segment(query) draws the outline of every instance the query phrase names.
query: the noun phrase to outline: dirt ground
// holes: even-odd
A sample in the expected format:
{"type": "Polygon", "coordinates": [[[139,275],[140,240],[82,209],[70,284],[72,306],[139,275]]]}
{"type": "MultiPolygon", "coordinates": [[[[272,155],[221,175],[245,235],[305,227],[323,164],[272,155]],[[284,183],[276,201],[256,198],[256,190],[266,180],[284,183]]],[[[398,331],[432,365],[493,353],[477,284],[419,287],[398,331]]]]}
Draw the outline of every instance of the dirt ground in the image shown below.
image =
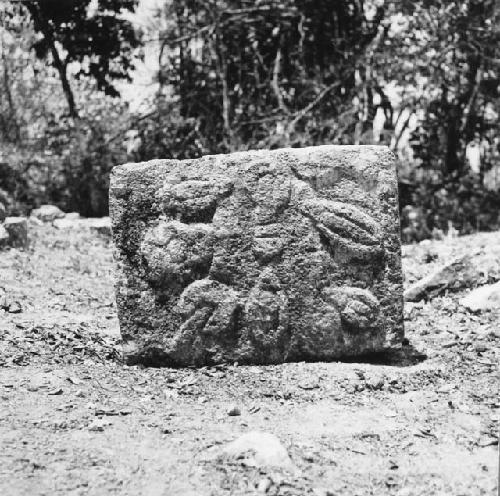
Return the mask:
{"type": "MultiPolygon", "coordinates": [[[[119,332],[113,296],[112,248],[108,241],[85,229],[60,231],[50,226],[32,226],[32,245],[28,251],[11,250],[0,252],[0,285],[9,299],[22,305],[19,314],[0,310],[0,495],[227,495],[258,494],[281,495],[448,495],[495,495],[498,473],[498,424],[500,409],[498,382],[500,327],[498,313],[470,314],[458,305],[458,300],[467,290],[434,298],[428,303],[406,304],[406,331],[410,344],[398,352],[370,358],[359,363],[298,363],[261,367],[224,366],[199,369],[147,369],[127,366],[120,361],[119,332]],[[277,434],[298,470],[268,469],[217,456],[222,446],[251,429],[277,434]],[[241,415],[231,416],[226,412],[234,404],[241,410],[241,415]]],[[[408,283],[423,276],[446,256],[493,243],[500,247],[500,232],[404,248],[405,277],[408,283]]]]}

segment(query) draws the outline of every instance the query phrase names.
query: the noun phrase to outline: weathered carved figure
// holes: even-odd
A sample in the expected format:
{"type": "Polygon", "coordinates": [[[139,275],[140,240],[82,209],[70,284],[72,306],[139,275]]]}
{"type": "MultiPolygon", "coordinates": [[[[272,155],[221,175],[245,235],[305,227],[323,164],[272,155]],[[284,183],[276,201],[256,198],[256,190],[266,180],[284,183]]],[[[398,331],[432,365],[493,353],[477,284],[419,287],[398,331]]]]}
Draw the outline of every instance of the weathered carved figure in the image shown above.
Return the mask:
{"type": "Polygon", "coordinates": [[[325,360],[377,351],[400,342],[403,336],[402,309],[402,285],[396,179],[392,154],[384,147],[326,147],[238,153],[225,156],[211,156],[191,161],[166,160],[115,167],[112,177],[110,199],[118,266],[117,297],[121,328],[131,360],[170,365],[201,365],[236,360],[242,363],[276,363],[289,360],[325,360]]]}

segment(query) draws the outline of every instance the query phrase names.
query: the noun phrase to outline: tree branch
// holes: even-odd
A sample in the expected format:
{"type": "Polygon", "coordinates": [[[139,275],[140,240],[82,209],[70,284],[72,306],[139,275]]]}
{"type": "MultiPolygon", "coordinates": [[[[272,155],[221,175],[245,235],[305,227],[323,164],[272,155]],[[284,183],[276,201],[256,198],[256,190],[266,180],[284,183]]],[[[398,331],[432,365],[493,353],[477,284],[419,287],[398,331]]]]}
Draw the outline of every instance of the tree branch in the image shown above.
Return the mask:
{"type": "Polygon", "coordinates": [[[471,92],[471,94],[467,104],[464,110],[464,118],[462,124],[460,128],[460,134],[463,134],[467,128],[468,124],[469,124],[472,108],[476,99],[483,75],[483,66],[484,64],[482,60],[481,63],[476,73],[475,78],[474,86],[471,92]]]}
{"type": "Polygon", "coordinates": [[[29,6],[30,10],[40,26],[42,32],[49,46],[53,59],[53,64],[57,71],[58,71],[62,86],[69,108],[70,116],[76,119],[79,117],[75,102],[74,97],[67,75],[66,64],[61,59],[55,43],[55,38],[53,30],[48,21],[44,18],[37,3],[35,3],[31,6],[29,6]]]}
{"type": "Polygon", "coordinates": [[[341,85],[341,81],[336,81],[322,90],[318,96],[309,104],[305,108],[300,111],[296,113],[294,119],[290,123],[288,127],[289,131],[293,131],[296,124],[309,112],[317,106],[329,93],[341,85]]]}
{"type": "Polygon", "coordinates": [[[281,47],[278,47],[273,69],[273,77],[271,81],[271,86],[274,92],[277,99],[279,108],[284,112],[288,114],[288,110],[284,102],[282,93],[279,84],[279,78],[281,59],[281,47]]]}

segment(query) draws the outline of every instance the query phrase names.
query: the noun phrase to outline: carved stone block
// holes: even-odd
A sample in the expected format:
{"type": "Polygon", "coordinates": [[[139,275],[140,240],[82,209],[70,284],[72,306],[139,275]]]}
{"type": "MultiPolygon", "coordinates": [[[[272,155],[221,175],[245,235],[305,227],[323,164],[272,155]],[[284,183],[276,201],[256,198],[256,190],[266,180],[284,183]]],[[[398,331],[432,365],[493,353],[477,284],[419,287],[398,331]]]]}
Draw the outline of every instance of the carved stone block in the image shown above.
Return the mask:
{"type": "Polygon", "coordinates": [[[387,148],[371,146],[324,146],[308,148],[245,152],[205,157],[195,160],[160,160],[114,167],[111,178],[110,203],[117,268],[116,293],[121,331],[130,361],[159,365],[204,365],[231,361],[258,364],[303,360],[328,360],[380,351],[400,343],[403,337],[403,300],[396,173],[393,155],[387,148]]]}

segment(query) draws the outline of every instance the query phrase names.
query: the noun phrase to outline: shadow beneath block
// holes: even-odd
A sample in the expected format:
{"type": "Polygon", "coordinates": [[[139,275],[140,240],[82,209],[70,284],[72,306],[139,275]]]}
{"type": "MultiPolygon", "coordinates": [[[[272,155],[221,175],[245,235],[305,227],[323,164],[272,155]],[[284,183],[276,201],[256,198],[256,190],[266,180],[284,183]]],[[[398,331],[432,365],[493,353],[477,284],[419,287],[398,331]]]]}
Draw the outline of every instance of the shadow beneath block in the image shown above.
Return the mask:
{"type": "Polygon", "coordinates": [[[413,345],[409,344],[396,349],[390,349],[380,352],[374,353],[370,353],[356,357],[348,357],[341,359],[342,362],[349,363],[366,363],[376,365],[381,365],[401,367],[406,367],[413,366],[422,362],[428,358],[426,354],[417,350],[413,345]]]}
{"type": "MultiPolygon", "coordinates": [[[[412,366],[422,362],[427,359],[427,355],[419,351],[410,344],[404,344],[399,348],[388,349],[381,352],[369,353],[355,357],[349,356],[337,358],[333,361],[347,363],[365,363],[369,364],[402,367],[412,366]]],[[[230,366],[235,362],[221,362],[205,363],[198,365],[187,365],[176,363],[162,350],[154,348],[150,348],[137,353],[130,353],[125,355],[123,361],[128,365],[137,365],[148,368],[166,368],[181,369],[185,368],[194,369],[205,367],[230,366]]],[[[256,366],[277,365],[284,362],[268,363],[248,363],[242,362],[238,365],[252,365],[256,366]]],[[[292,360],[289,362],[308,362],[310,363],[323,362],[324,360],[302,358],[299,360],[292,360]]]]}

